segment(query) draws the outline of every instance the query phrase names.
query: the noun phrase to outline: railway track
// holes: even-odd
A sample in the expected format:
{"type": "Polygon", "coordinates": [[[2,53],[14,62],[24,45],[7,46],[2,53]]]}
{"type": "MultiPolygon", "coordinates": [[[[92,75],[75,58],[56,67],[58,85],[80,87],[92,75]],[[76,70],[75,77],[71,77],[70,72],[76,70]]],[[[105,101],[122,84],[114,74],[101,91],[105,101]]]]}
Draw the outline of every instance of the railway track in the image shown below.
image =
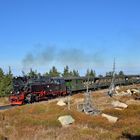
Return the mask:
{"type": "Polygon", "coordinates": [[[6,105],[4,106],[0,106],[0,111],[7,110],[15,107],[17,106],[6,105]]]}

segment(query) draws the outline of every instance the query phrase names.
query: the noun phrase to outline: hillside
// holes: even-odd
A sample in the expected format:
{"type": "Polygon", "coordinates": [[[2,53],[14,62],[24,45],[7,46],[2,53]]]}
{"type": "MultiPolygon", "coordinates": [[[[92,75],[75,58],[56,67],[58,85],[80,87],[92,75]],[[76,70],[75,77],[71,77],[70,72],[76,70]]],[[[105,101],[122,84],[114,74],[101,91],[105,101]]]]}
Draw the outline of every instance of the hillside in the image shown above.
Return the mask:
{"type": "MultiPolygon", "coordinates": [[[[122,140],[133,139],[140,139],[140,100],[135,100],[130,96],[116,96],[112,98],[107,95],[107,90],[100,90],[98,91],[92,92],[92,98],[94,106],[98,109],[103,113],[118,117],[118,121],[115,123],[111,123],[105,118],[100,115],[95,116],[87,115],[85,113],[77,111],[77,103],[82,102],[84,98],[84,94],[82,93],[76,94],[70,97],[70,109],[69,111],[67,105],[63,106],[58,106],[57,103],[60,98],[42,102],[15,107],[11,109],[4,111],[0,111],[0,139],[3,140],[114,140],[118,139],[122,140]],[[66,127],[62,127],[61,123],[58,121],[58,117],[63,115],[70,115],[75,119],[74,123],[66,127]],[[128,107],[124,109],[120,110],[115,109],[112,105],[112,102],[118,100],[128,105],[128,107]]],[[[120,88],[120,90],[126,90],[134,87],[129,86],[120,88]]],[[[61,98],[61,100],[67,101],[67,97],[61,98]]]]}

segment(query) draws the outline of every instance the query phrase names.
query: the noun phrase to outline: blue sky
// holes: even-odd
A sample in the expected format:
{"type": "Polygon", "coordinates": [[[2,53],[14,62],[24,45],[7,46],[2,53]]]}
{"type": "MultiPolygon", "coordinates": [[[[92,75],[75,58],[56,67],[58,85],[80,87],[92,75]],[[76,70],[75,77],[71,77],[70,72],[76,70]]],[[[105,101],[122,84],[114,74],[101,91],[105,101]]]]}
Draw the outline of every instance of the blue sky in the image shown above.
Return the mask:
{"type": "Polygon", "coordinates": [[[49,70],[54,64],[61,72],[66,64],[67,65],[72,68],[79,70],[82,75],[85,72],[87,68],[93,68],[98,73],[104,73],[111,70],[114,57],[116,58],[116,65],[117,71],[123,70],[125,72],[129,74],[140,74],[140,66],[139,62],[140,58],[140,9],[140,0],[0,0],[0,66],[6,71],[8,70],[8,66],[11,66],[12,70],[15,75],[20,75],[22,70],[27,72],[31,67],[42,73],[49,70]]]}

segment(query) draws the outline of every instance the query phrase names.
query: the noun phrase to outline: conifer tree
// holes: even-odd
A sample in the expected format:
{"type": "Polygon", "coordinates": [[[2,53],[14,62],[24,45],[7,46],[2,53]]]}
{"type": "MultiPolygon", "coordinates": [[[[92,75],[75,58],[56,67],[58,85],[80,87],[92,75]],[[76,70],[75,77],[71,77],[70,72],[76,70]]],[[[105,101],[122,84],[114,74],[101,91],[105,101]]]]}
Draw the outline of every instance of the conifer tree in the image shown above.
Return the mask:
{"type": "Polygon", "coordinates": [[[91,69],[90,71],[88,68],[85,76],[89,77],[87,76],[91,77],[95,77],[96,76],[96,72],[91,69]]]}
{"type": "Polygon", "coordinates": [[[64,70],[62,76],[65,77],[73,77],[74,75],[73,71],[70,71],[68,66],[67,66],[63,68],[65,69],[64,70]]]}
{"type": "Polygon", "coordinates": [[[32,78],[37,78],[38,74],[37,75],[37,70],[34,70],[31,68],[29,73],[26,75],[32,78]]]}
{"type": "Polygon", "coordinates": [[[69,67],[67,66],[63,68],[65,69],[64,70],[62,76],[65,77],[69,77],[70,75],[69,71],[69,67]]]}
{"type": "Polygon", "coordinates": [[[54,65],[51,70],[49,72],[49,76],[54,77],[60,77],[60,71],[59,73],[54,65]]]}
{"type": "Polygon", "coordinates": [[[79,77],[80,76],[78,70],[76,71],[77,70],[73,70],[72,75],[75,77],[79,77]]]}
{"type": "Polygon", "coordinates": [[[0,67],[0,95],[1,97],[8,96],[13,89],[12,80],[13,77],[10,66],[9,68],[9,72],[6,74],[5,75],[3,71],[0,67]]]}

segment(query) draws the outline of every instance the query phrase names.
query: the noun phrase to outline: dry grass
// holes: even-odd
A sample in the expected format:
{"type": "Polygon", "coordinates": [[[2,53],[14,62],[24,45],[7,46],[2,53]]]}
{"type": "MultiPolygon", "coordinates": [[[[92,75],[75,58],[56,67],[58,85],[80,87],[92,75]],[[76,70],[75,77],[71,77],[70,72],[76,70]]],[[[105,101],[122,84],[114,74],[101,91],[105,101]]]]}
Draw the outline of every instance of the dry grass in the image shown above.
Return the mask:
{"type": "Polygon", "coordinates": [[[9,98],[7,97],[0,97],[0,106],[6,105],[9,104],[9,98]]]}
{"type": "MultiPolygon", "coordinates": [[[[134,136],[140,136],[140,104],[136,105],[129,105],[127,109],[121,111],[113,109],[111,103],[113,99],[108,97],[105,91],[97,91],[92,94],[93,100],[95,105],[104,113],[119,117],[118,122],[114,124],[110,123],[104,118],[100,116],[90,116],[76,110],[77,101],[82,101],[83,97],[83,94],[78,94],[71,97],[71,110],[68,110],[66,106],[61,107],[56,104],[56,100],[49,102],[43,102],[34,104],[30,104],[13,108],[9,110],[0,113],[0,140],[6,139],[6,137],[10,140],[113,140],[120,139],[122,140],[127,138],[122,137],[122,134],[130,134],[134,136]],[[62,127],[60,123],[57,119],[62,115],[71,115],[75,119],[75,123],[67,127],[62,127]]],[[[125,101],[130,100],[125,98],[125,101]]]]}

